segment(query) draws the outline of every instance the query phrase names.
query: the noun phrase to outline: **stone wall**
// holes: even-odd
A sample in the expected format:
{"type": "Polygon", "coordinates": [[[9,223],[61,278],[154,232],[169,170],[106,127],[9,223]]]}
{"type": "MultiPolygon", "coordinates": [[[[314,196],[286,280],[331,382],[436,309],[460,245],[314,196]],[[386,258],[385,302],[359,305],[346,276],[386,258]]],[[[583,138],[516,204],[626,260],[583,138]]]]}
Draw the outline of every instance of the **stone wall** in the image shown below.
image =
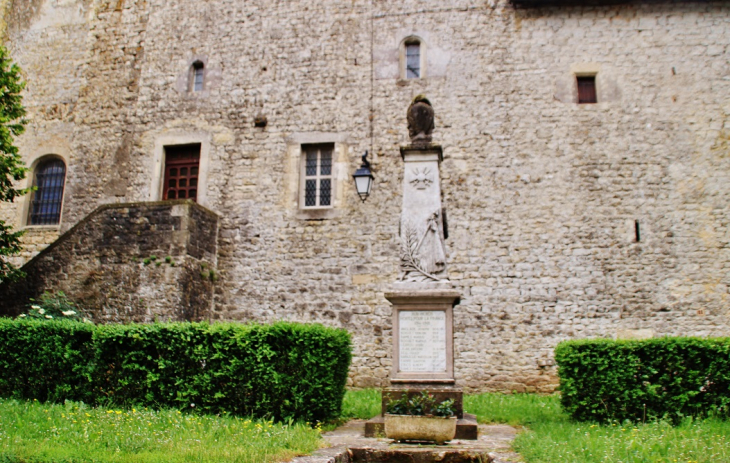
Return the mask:
{"type": "Polygon", "coordinates": [[[204,10],[190,0],[32,0],[38,13],[26,14],[18,0],[11,6],[6,44],[28,75],[32,128],[19,142],[29,161],[49,143],[67,151],[69,171],[61,230],[68,229],[102,203],[159,200],[162,146],[177,143],[201,142],[206,175],[201,205],[219,213],[218,273],[211,319],[316,321],[350,329],[355,341],[351,386],[385,385],[391,366],[391,307],[382,295],[398,277],[398,218],[400,214],[402,170],[399,147],[408,141],[404,112],[414,95],[426,93],[436,112],[435,142],[443,146],[442,187],[450,234],[447,244],[451,279],[464,296],[454,312],[457,381],[469,390],[551,390],[555,385],[552,350],[561,339],[611,336],[636,329],[660,335],[728,335],[729,195],[730,6],[725,2],[653,2],[624,5],[516,7],[504,0],[372,1],[366,0],[208,1],[204,10]],[[297,202],[301,143],[334,142],[340,169],[336,182],[337,206],[324,217],[303,213],[297,202]],[[399,46],[409,35],[422,38],[426,55],[425,78],[402,81],[399,70],[399,46]],[[370,199],[361,204],[349,177],[366,149],[371,152],[376,180],[370,199]],[[596,74],[598,104],[576,104],[575,75],[596,74]],[[186,80],[195,59],[207,64],[204,91],[189,93],[186,80]],[[54,22],[42,18],[53,8],[74,11],[54,22]],[[264,115],[268,126],[254,127],[254,117],[264,115]],[[635,242],[635,221],[640,223],[641,241],[635,242]],[[59,74],[69,77],[67,88],[61,88],[59,74]]]}
{"type": "Polygon", "coordinates": [[[9,258],[11,263],[19,267],[30,260],[52,243],[59,237],[58,228],[54,227],[26,227],[25,232],[21,237],[21,241],[23,248],[20,254],[9,258]]]}
{"type": "Polygon", "coordinates": [[[23,267],[28,276],[17,283],[0,286],[0,314],[13,316],[25,311],[29,298],[36,298],[45,291],[63,291],[97,322],[136,322],[198,320],[209,319],[216,276],[217,249],[216,242],[218,219],[215,214],[191,202],[175,201],[160,203],[133,203],[102,206],[62,236],[23,267]]]}

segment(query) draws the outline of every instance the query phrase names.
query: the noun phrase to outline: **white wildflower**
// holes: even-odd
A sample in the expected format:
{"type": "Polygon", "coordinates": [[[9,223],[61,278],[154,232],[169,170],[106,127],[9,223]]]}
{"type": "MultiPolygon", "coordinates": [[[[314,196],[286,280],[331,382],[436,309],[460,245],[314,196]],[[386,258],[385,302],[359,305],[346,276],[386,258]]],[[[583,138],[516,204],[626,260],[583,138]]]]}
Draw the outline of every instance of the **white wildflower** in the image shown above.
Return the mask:
{"type": "Polygon", "coordinates": [[[47,319],[51,319],[54,317],[50,315],[45,315],[45,318],[47,319]]]}
{"type": "Polygon", "coordinates": [[[25,318],[26,316],[26,314],[20,314],[21,319],[22,318],[25,318]]]}
{"type": "Polygon", "coordinates": [[[62,314],[65,316],[71,316],[76,314],[76,312],[72,310],[68,310],[70,311],[62,311],[62,314]]]}
{"type": "Polygon", "coordinates": [[[38,310],[41,309],[41,306],[35,305],[31,305],[31,308],[34,309],[38,310]]]}
{"type": "Polygon", "coordinates": [[[45,310],[42,308],[38,307],[38,310],[41,315],[44,314],[45,314],[45,310]]]}

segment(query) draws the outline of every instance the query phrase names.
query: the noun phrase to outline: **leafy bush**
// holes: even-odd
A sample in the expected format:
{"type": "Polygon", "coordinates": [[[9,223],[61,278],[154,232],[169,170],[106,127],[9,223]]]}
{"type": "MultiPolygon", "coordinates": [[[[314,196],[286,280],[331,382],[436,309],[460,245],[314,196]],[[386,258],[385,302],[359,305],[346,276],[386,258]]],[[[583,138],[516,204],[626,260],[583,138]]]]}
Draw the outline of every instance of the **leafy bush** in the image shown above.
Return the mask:
{"type": "Polygon", "coordinates": [[[420,394],[414,395],[405,394],[401,395],[399,399],[391,400],[388,403],[386,409],[388,414],[405,415],[450,417],[455,415],[454,404],[454,399],[448,399],[438,403],[433,395],[424,391],[420,394]]]}
{"type": "Polygon", "coordinates": [[[89,319],[84,317],[82,312],[72,301],[68,299],[64,292],[58,290],[57,294],[46,292],[37,300],[31,299],[31,303],[28,308],[28,312],[19,316],[19,318],[26,318],[42,320],[57,320],[61,319],[82,321],[92,323],[89,319]]]}
{"type": "Polygon", "coordinates": [[[94,356],[93,342],[93,325],[67,321],[46,322],[37,320],[20,320],[0,319],[0,397],[11,397],[19,399],[61,402],[67,399],[88,402],[91,398],[89,394],[89,374],[93,368],[90,361],[94,356]]]}
{"type": "Polygon", "coordinates": [[[284,420],[324,421],[339,416],[351,355],[350,336],[345,330],[283,322],[271,325],[209,324],[182,323],[139,325],[91,325],[69,322],[47,323],[30,320],[0,320],[0,397],[61,401],[68,399],[94,404],[132,405],[194,409],[212,413],[227,413],[284,420]]]}
{"type": "Polygon", "coordinates": [[[648,340],[579,340],[562,342],[556,347],[555,356],[559,368],[561,401],[564,408],[574,419],[598,421],[621,420],[644,421],[656,418],[667,418],[676,423],[686,416],[700,417],[710,415],[730,417],[730,338],[703,339],[697,338],[660,338],[648,340]]]}

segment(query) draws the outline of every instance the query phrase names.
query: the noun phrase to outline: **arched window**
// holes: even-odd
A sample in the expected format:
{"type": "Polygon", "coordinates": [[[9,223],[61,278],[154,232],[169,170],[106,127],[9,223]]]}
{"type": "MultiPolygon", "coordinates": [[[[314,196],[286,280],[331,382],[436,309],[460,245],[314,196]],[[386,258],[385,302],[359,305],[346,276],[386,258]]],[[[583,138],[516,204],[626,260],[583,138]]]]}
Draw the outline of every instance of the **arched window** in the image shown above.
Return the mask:
{"type": "Polygon", "coordinates": [[[198,92],[203,90],[204,82],[204,73],[205,69],[204,65],[201,61],[197,61],[192,64],[191,69],[191,91],[198,92]]]}
{"type": "Polygon", "coordinates": [[[401,55],[401,79],[418,79],[424,77],[425,54],[424,43],[419,37],[412,36],[406,38],[401,44],[400,57],[401,55]]]}
{"type": "Polygon", "coordinates": [[[57,225],[60,221],[61,210],[65,181],[66,167],[64,161],[58,158],[51,158],[42,161],[38,164],[35,170],[34,181],[33,186],[37,189],[33,192],[29,212],[28,225],[57,225]]]}

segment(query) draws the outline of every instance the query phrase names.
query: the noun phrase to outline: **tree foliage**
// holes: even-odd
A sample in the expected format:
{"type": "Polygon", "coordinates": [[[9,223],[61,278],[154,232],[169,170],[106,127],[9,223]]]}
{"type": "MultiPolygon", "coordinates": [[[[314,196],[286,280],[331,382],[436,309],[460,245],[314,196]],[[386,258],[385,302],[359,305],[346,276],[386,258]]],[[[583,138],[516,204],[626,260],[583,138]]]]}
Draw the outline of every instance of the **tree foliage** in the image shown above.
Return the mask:
{"type": "MultiPolygon", "coordinates": [[[[26,112],[22,102],[22,92],[25,87],[25,83],[21,76],[19,67],[11,61],[5,48],[0,45],[0,202],[13,202],[17,196],[25,194],[27,190],[15,188],[16,182],[24,179],[27,171],[14,143],[14,138],[23,133],[27,122],[25,118],[26,112]]],[[[0,219],[0,282],[17,278],[21,273],[7,261],[7,257],[19,253],[21,249],[20,237],[22,232],[15,231],[4,221],[0,219]]]]}

